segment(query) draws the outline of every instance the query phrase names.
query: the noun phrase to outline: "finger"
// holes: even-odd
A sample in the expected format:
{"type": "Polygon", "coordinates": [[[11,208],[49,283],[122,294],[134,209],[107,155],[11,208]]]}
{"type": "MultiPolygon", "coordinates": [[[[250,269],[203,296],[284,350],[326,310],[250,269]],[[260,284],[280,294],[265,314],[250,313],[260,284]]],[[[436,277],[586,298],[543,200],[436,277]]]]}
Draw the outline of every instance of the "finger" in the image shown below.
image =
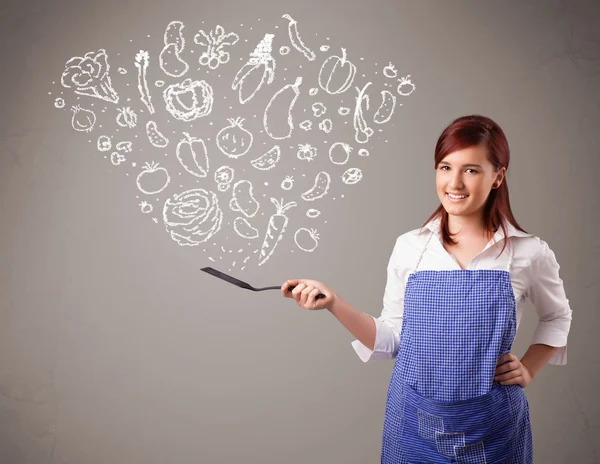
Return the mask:
{"type": "Polygon", "coordinates": [[[298,281],[295,279],[293,280],[288,280],[282,284],[281,289],[283,296],[286,297],[290,298],[291,297],[291,293],[289,289],[289,287],[297,285],[298,281]]]}
{"type": "Polygon", "coordinates": [[[292,294],[296,301],[299,301],[300,296],[303,290],[306,286],[307,285],[302,282],[299,282],[292,291],[292,294]]]}
{"type": "Polygon", "coordinates": [[[317,306],[316,297],[321,292],[318,288],[314,288],[310,293],[308,296],[307,301],[307,305],[308,303],[312,309],[313,307],[313,309],[317,306]]]}
{"type": "Polygon", "coordinates": [[[515,378],[500,382],[501,385],[513,385],[518,384],[522,386],[522,377],[515,377],[515,378]]]}
{"type": "Polygon", "coordinates": [[[309,295],[311,291],[315,288],[313,285],[307,285],[303,290],[301,294],[301,298],[300,300],[302,305],[305,306],[306,306],[307,302],[308,295],[309,295]]]}
{"type": "Polygon", "coordinates": [[[499,359],[497,363],[497,366],[513,360],[514,360],[518,359],[511,353],[507,353],[502,356],[499,359]]]}
{"type": "Polygon", "coordinates": [[[496,381],[501,382],[516,378],[522,376],[522,371],[520,370],[512,370],[512,371],[496,376],[495,379],[496,381]]]}
{"type": "Polygon", "coordinates": [[[501,365],[496,368],[496,375],[511,371],[519,368],[522,365],[517,361],[511,361],[501,365]]]}

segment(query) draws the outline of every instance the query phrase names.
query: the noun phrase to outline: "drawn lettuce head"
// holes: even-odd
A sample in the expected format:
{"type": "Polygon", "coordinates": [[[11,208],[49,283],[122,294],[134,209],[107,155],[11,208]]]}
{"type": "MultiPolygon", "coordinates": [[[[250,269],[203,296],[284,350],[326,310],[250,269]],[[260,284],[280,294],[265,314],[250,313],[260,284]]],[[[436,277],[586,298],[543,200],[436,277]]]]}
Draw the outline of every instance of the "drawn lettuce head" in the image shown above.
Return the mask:
{"type": "Polygon", "coordinates": [[[65,69],[61,77],[61,82],[64,87],[69,88],[74,88],[77,94],[99,98],[106,101],[118,104],[119,96],[112,86],[109,71],[110,67],[107,60],[106,50],[100,49],[96,52],[88,52],[82,57],[74,57],[67,61],[65,65],[65,69]]]}

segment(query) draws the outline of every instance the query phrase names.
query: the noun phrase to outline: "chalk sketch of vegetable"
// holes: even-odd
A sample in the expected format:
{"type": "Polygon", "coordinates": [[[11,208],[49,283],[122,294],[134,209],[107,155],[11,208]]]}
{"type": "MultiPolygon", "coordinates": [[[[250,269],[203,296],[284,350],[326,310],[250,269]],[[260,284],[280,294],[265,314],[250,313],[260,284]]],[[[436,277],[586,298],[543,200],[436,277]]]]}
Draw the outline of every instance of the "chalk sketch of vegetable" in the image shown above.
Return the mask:
{"type": "Polygon", "coordinates": [[[256,169],[265,171],[274,168],[280,159],[281,155],[281,150],[279,146],[275,144],[275,146],[262,155],[255,159],[251,160],[251,165],[256,169]]]}
{"type": "Polygon", "coordinates": [[[238,90],[238,94],[240,103],[244,104],[255,96],[266,81],[268,85],[273,82],[276,64],[275,60],[272,55],[272,45],[274,34],[266,34],[251,54],[248,60],[237,73],[233,81],[232,86],[232,90],[238,90]]]}
{"type": "Polygon", "coordinates": [[[290,191],[293,187],[294,181],[293,176],[286,176],[282,182],[281,181],[280,187],[284,190],[290,191]]]}
{"type": "Polygon", "coordinates": [[[263,121],[265,132],[272,138],[278,140],[285,139],[291,136],[294,128],[292,112],[299,95],[299,87],[302,82],[302,77],[297,77],[295,83],[286,85],[276,92],[269,102],[265,110],[263,121]],[[286,128],[277,127],[277,123],[283,119],[279,107],[287,108],[286,128]]]}
{"type": "Polygon", "coordinates": [[[311,161],[317,156],[318,152],[316,147],[313,147],[309,144],[298,144],[299,149],[297,153],[297,158],[301,160],[311,161]]]}
{"type": "Polygon", "coordinates": [[[336,142],[331,145],[329,152],[329,156],[330,160],[333,164],[340,165],[346,164],[348,162],[350,154],[353,148],[349,144],[342,142],[336,142]]]}
{"type": "Polygon", "coordinates": [[[203,139],[190,136],[188,132],[183,132],[184,138],[180,140],[176,148],[176,156],[182,167],[189,173],[197,177],[202,178],[207,177],[209,169],[209,162],[206,145],[203,139]]]}
{"type": "Polygon", "coordinates": [[[138,71],[138,88],[142,102],[146,105],[151,115],[155,112],[153,105],[151,101],[151,97],[148,86],[147,77],[147,70],[149,63],[149,52],[141,50],[135,55],[135,65],[138,71]]]}
{"type": "Polygon", "coordinates": [[[275,198],[271,198],[271,202],[276,206],[276,213],[270,217],[265,236],[259,255],[259,266],[263,264],[271,257],[284,234],[288,223],[288,218],[284,213],[289,209],[298,205],[294,201],[284,204],[283,199],[279,203],[275,198]]]}
{"type": "Polygon", "coordinates": [[[318,247],[319,235],[316,229],[299,228],[294,235],[294,240],[299,249],[303,251],[310,252],[314,251],[318,247]]]}
{"type": "Polygon", "coordinates": [[[121,141],[116,144],[116,149],[119,151],[125,152],[127,153],[132,151],[132,142],[128,141],[121,141]]]}
{"type": "Polygon", "coordinates": [[[393,116],[396,104],[396,96],[386,90],[381,91],[382,98],[382,102],[380,106],[373,117],[373,121],[377,124],[383,124],[388,122],[391,118],[393,116]]]}
{"type": "Polygon", "coordinates": [[[357,168],[350,168],[344,172],[341,177],[343,182],[348,185],[353,185],[359,182],[363,178],[363,174],[361,169],[357,168]]]}
{"type": "Polygon", "coordinates": [[[180,55],[185,46],[185,39],[182,31],[185,26],[179,21],[171,21],[166,29],[164,36],[164,47],[159,56],[159,64],[164,73],[172,77],[181,77],[188,71],[189,67],[188,63],[183,60],[180,55]]]}
{"type": "Polygon", "coordinates": [[[192,81],[189,77],[180,83],[170,85],[164,90],[163,95],[166,104],[166,108],[176,119],[187,122],[208,115],[212,110],[214,99],[213,90],[212,86],[205,81],[192,81]]]}
{"type": "Polygon", "coordinates": [[[412,94],[416,87],[414,83],[409,79],[410,75],[405,76],[407,77],[402,77],[402,78],[398,80],[399,84],[397,88],[397,92],[402,96],[408,96],[412,94]],[[405,89],[402,89],[405,87],[409,87],[412,89],[406,93],[405,89]]]}
{"type": "Polygon", "coordinates": [[[218,191],[224,192],[228,190],[234,178],[234,169],[228,166],[221,166],[215,171],[214,175],[214,179],[217,184],[218,191]]]}
{"type": "Polygon", "coordinates": [[[65,102],[63,98],[59,97],[58,96],[55,100],[54,106],[58,109],[61,109],[65,107],[65,102]]]}
{"type": "Polygon", "coordinates": [[[301,198],[307,201],[313,201],[321,198],[327,194],[329,190],[331,182],[331,178],[329,174],[325,171],[321,171],[316,175],[313,187],[301,194],[301,198]]]}
{"type": "Polygon", "coordinates": [[[135,128],[137,124],[137,116],[135,112],[129,107],[124,107],[120,109],[119,108],[116,120],[117,124],[122,127],[135,128]]]}
{"type": "Polygon", "coordinates": [[[126,159],[125,156],[118,152],[113,152],[111,155],[111,163],[116,166],[120,165],[122,163],[127,160],[126,159]]]}
{"type": "Polygon", "coordinates": [[[347,107],[340,107],[338,110],[338,114],[342,115],[340,116],[345,116],[349,114],[351,111],[351,109],[347,107]]]}
{"type": "Polygon", "coordinates": [[[192,189],[173,196],[165,201],[163,209],[163,220],[171,238],[181,246],[196,246],[208,240],[219,231],[222,225],[223,213],[219,205],[217,196],[214,192],[201,189],[192,189]]]}
{"type": "Polygon", "coordinates": [[[85,132],[89,132],[93,130],[96,120],[96,116],[94,112],[90,110],[81,108],[82,107],[78,105],[72,107],[71,110],[73,111],[72,124],[73,129],[77,131],[85,132]]]}
{"type": "Polygon", "coordinates": [[[98,151],[105,152],[109,151],[112,147],[112,143],[110,137],[109,137],[105,135],[102,135],[98,137],[97,142],[97,147],[98,151]]]}
{"type": "Polygon", "coordinates": [[[222,153],[231,158],[238,158],[246,154],[251,148],[253,141],[253,134],[247,130],[242,126],[244,118],[239,117],[235,119],[232,118],[228,119],[229,125],[221,129],[217,135],[216,140],[216,144],[222,153]]]}
{"type": "Polygon", "coordinates": [[[259,235],[259,231],[250,224],[246,218],[240,216],[235,218],[233,226],[235,232],[241,237],[247,239],[256,239],[259,235]]]}
{"type": "Polygon", "coordinates": [[[365,94],[366,90],[372,83],[368,82],[362,89],[356,88],[358,95],[356,101],[353,120],[353,124],[355,131],[355,140],[359,143],[367,143],[372,135],[374,134],[374,130],[368,126],[363,114],[363,101],[365,102],[365,106],[368,111],[369,107],[369,96],[365,94]]]}
{"type": "Polygon", "coordinates": [[[110,68],[105,49],[100,49],[96,52],[88,52],[82,57],[74,57],[67,61],[61,77],[61,82],[64,87],[69,88],[74,87],[76,93],[80,95],[95,97],[113,103],[118,103],[119,97],[112,85],[109,72],[110,68]]]}
{"type": "Polygon", "coordinates": [[[308,131],[312,129],[312,121],[308,120],[305,120],[299,124],[299,127],[305,131],[308,131]]]}
{"type": "Polygon", "coordinates": [[[307,217],[311,218],[315,218],[319,217],[321,213],[319,210],[311,208],[312,209],[307,210],[306,215],[307,217]]]}
{"type": "Polygon", "coordinates": [[[388,78],[396,78],[397,76],[397,71],[394,66],[390,61],[388,65],[384,67],[383,72],[384,76],[388,78]]]}
{"type": "Polygon", "coordinates": [[[145,163],[144,167],[137,177],[136,182],[138,189],[145,194],[156,194],[162,192],[170,182],[170,177],[167,170],[163,167],[159,167],[159,163],[155,162],[145,163]]]}
{"type": "Polygon", "coordinates": [[[331,119],[323,119],[319,124],[319,129],[326,133],[330,133],[333,125],[331,119]]]}
{"type": "Polygon", "coordinates": [[[346,58],[346,50],[342,47],[342,57],[333,55],[325,60],[320,69],[318,78],[319,86],[329,94],[340,94],[346,91],[351,86],[356,74],[356,66],[346,58]],[[341,80],[342,84],[335,87],[331,80],[337,81],[341,80]],[[338,79],[338,74],[340,74],[342,79],[338,79]]]}
{"type": "Polygon", "coordinates": [[[211,30],[207,35],[202,29],[194,36],[194,43],[208,48],[202,53],[199,59],[200,65],[207,66],[211,69],[217,69],[219,65],[229,62],[230,58],[230,54],[223,49],[226,46],[232,46],[238,42],[239,36],[233,32],[225,34],[223,26],[217,25],[214,31],[211,30]]]}
{"type": "Polygon", "coordinates": [[[142,201],[139,205],[141,208],[141,212],[145,214],[148,214],[152,212],[153,210],[153,206],[147,202],[146,201],[142,201]]]}
{"type": "Polygon", "coordinates": [[[293,47],[304,55],[309,61],[313,61],[316,57],[315,53],[306,46],[303,42],[299,34],[297,22],[289,14],[285,14],[281,17],[289,21],[288,26],[288,32],[291,43],[293,47]]]}
{"type": "Polygon", "coordinates": [[[163,148],[167,146],[169,142],[168,138],[167,138],[159,131],[157,127],[156,122],[152,121],[148,121],[146,125],[146,129],[147,135],[151,144],[155,147],[159,148],[163,148]]]}
{"type": "Polygon", "coordinates": [[[240,180],[233,185],[232,192],[232,197],[229,204],[231,210],[239,212],[250,218],[255,216],[260,206],[258,202],[254,197],[253,186],[251,182],[247,180],[240,180]]]}
{"type": "Polygon", "coordinates": [[[325,114],[327,110],[327,109],[322,102],[314,102],[311,107],[313,112],[313,115],[318,118],[325,114]]]}

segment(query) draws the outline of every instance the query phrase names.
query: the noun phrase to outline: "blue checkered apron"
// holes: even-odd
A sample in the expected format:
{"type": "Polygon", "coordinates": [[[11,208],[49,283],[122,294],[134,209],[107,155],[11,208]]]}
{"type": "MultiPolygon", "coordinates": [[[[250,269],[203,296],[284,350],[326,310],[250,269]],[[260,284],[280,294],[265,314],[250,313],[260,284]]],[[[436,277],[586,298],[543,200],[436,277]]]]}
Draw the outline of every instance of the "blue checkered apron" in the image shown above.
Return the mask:
{"type": "Polygon", "coordinates": [[[532,440],[528,403],[522,387],[518,385],[503,386],[493,380],[497,359],[510,351],[516,332],[516,305],[509,273],[512,257],[512,245],[507,243],[509,256],[507,270],[417,270],[429,240],[421,254],[414,271],[409,276],[406,284],[404,313],[398,353],[389,386],[383,432],[381,464],[453,463],[488,464],[496,463],[533,464],[532,440]]]}

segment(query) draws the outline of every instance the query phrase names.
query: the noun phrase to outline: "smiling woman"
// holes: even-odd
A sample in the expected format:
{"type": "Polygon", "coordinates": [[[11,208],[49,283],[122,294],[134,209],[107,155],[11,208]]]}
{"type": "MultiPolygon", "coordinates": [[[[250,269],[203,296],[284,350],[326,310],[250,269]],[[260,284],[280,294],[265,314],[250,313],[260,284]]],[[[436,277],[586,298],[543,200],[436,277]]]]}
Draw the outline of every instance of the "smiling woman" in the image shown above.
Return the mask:
{"type": "Polygon", "coordinates": [[[510,156],[508,143],[502,129],[490,118],[474,115],[456,119],[442,133],[436,145],[434,160],[436,188],[441,203],[421,228],[404,233],[398,237],[390,258],[381,316],[375,318],[358,310],[321,282],[304,279],[287,280],[281,287],[283,296],[295,299],[298,305],[311,310],[327,308],[357,339],[351,344],[362,361],[396,358],[388,392],[381,453],[381,464],[404,462],[505,462],[528,464],[533,463],[533,446],[528,402],[523,391],[546,363],[565,364],[567,338],[571,322],[571,309],[558,273],[559,267],[553,252],[543,240],[524,231],[517,223],[511,211],[506,177],[510,156]],[[526,297],[535,305],[539,320],[531,345],[520,360],[510,352],[523,311],[519,305],[526,297]]]}

